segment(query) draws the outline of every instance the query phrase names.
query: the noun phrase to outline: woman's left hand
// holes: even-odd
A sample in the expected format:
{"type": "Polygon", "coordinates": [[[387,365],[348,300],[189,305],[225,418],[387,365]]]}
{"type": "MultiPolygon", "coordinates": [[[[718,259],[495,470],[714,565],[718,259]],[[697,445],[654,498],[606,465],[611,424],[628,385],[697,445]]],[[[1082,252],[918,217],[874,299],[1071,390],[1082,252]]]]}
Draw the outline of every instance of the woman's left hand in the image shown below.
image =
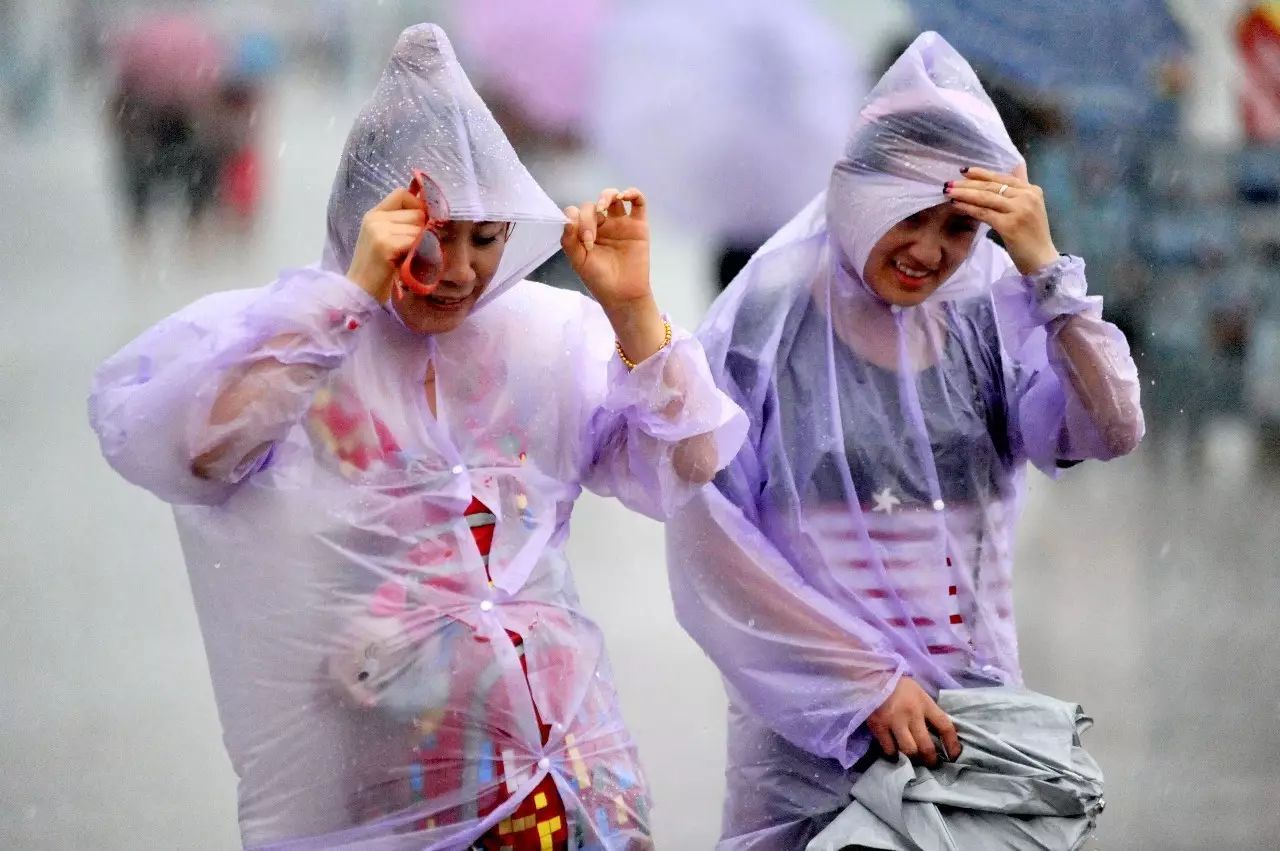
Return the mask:
{"type": "Polygon", "coordinates": [[[633,188],[621,192],[611,188],[603,191],[597,202],[586,202],[580,207],[569,207],[564,211],[569,220],[564,229],[561,244],[572,266],[604,310],[625,353],[635,364],[643,361],[662,348],[665,338],[665,325],[656,305],[650,285],[649,233],[643,193],[633,188]]]}
{"type": "Polygon", "coordinates": [[[649,234],[643,193],[633,188],[621,191],[612,188],[602,191],[598,201],[566,208],[565,213],[569,220],[564,229],[561,244],[573,268],[599,302],[608,310],[652,298],[649,275],[649,234]]]}
{"type": "Polygon", "coordinates": [[[1011,175],[976,167],[965,170],[963,179],[946,184],[944,191],[951,199],[958,211],[990,226],[998,233],[1015,265],[1023,275],[1033,274],[1058,259],[1059,254],[1052,240],[1042,188],[1027,181],[1025,167],[1021,166],[1011,175]]]}

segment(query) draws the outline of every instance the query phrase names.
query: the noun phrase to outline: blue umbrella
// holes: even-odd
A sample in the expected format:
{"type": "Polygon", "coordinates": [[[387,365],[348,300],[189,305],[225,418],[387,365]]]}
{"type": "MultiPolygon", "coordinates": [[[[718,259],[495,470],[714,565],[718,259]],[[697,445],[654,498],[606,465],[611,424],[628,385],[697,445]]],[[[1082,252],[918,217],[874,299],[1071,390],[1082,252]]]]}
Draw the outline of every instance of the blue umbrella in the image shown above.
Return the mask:
{"type": "Polygon", "coordinates": [[[1088,105],[1134,121],[1147,113],[1158,97],[1155,72],[1161,63],[1187,48],[1185,35],[1162,0],[933,0],[907,0],[920,28],[938,31],[983,73],[1057,98],[1076,108],[1088,105]]]}

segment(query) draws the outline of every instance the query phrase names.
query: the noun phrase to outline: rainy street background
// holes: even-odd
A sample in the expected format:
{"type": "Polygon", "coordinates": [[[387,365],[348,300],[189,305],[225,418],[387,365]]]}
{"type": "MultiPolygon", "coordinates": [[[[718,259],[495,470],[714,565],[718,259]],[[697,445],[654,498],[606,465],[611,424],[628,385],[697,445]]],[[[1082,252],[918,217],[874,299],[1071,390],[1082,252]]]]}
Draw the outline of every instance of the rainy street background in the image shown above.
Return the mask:
{"type": "MultiPolygon", "coordinates": [[[[1139,353],[1150,437],[1132,458],[1074,469],[1056,483],[1035,475],[1019,542],[1017,604],[1027,685],[1081,703],[1098,721],[1085,742],[1108,774],[1108,806],[1093,847],[1111,849],[1280,849],[1280,655],[1274,626],[1280,585],[1280,135],[1280,26],[1280,4],[1202,0],[1151,0],[1024,2],[815,0],[813,10],[843,43],[863,79],[875,79],[891,50],[925,26],[937,26],[980,70],[1026,142],[1033,176],[1047,188],[1058,247],[1086,257],[1092,283],[1139,353]],[[1087,44],[1069,33],[1072,18],[1098,5],[1124,10],[1125,24],[1087,44]]],[[[208,291],[264,284],[282,267],[314,262],[322,244],[324,203],[349,122],[402,25],[428,19],[451,27],[465,4],[353,0],[187,3],[167,7],[200,17],[233,57],[204,167],[182,143],[151,163],[173,178],[145,205],[131,208],[121,170],[112,45],[160,4],[97,0],[0,0],[0,475],[0,849],[236,848],[235,784],[222,744],[187,580],[168,508],[107,469],[86,422],[85,397],[93,367],[148,325],[208,291]],[[190,175],[214,167],[219,183],[197,187],[190,175]]],[[[570,551],[587,608],[604,624],[623,702],[653,786],[658,847],[683,851],[713,847],[723,784],[724,697],[715,671],[673,621],[659,526],[591,496],[576,509],[570,551]]],[[[724,240],[671,213],[654,197],[654,281],[662,307],[694,327],[714,295],[724,240]]],[[[570,121],[552,144],[520,106],[518,88],[500,114],[546,188],[564,205],[632,181],[570,121]]],[[[459,42],[464,66],[493,93],[502,86],[477,58],[495,51],[459,42]]],[[[724,8],[725,23],[751,6],[688,0],[724,8]]],[[[553,265],[545,277],[571,286],[553,265]]]]}

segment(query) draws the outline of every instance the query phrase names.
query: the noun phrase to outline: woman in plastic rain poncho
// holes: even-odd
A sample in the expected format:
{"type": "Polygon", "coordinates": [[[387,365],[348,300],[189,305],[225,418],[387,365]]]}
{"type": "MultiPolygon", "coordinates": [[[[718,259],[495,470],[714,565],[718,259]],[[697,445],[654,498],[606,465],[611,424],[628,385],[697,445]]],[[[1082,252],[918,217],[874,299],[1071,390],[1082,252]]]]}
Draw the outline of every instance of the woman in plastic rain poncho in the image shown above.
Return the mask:
{"type": "Polygon", "coordinates": [[[938,759],[930,732],[937,733],[953,758],[958,750],[956,735],[930,695],[941,689],[1020,683],[1011,591],[1013,536],[1029,461],[1050,475],[1083,459],[1110,459],[1132,450],[1144,432],[1136,371],[1122,335],[1102,319],[1100,299],[1087,297],[1083,261],[1057,253],[1051,239],[1041,191],[1031,184],[996,112],[968,65],[940,36],[926,32],[891,67],[864,102],[843,158],[835,165],[828,190],[768,242],[712,309],[699,335],[718,381],[747,411],[753,425],[738,457],[668,527],[669,562],[678,619],[719,665],[731,694],[730,732],[723,848],[798,849],[849,802],[850,782],[874,740],[882,751],[938,759]],[[985,237],[996,230],[1008,252],[985,237]]]}
{"type": "Polygon", "coordinates": [[[747,426],[741,412],[714,387],[699,343],[663,322],[649,289],[647,231],[640,193],[614,191],[562,215],[528,175],[462,71],[442,30],[426,24],[406,30],[348,139],[329,204],[327,243],[321,265],[288,272],[267,288],[213,294],[159,323],[106,362],[96,376],[89,409],[105,455],[123,476],[174,504],[230,757],[238,775],[242,839],[253,847],[500,848],[649,848],[646,785],[612,687],[599,629],[581,610],[563,552],[573,503],[585,486],[654,517],[666,517],[733,455],[747,426]],[[600,303],[523,280],[560,242],[600,303]],[[432,295],[399,294],[396,266],[407,255],[420,291],[435,277],[432,295]],[[420,200],[406,189],[415,170],[424,171],[430,230],[420,200]]]}

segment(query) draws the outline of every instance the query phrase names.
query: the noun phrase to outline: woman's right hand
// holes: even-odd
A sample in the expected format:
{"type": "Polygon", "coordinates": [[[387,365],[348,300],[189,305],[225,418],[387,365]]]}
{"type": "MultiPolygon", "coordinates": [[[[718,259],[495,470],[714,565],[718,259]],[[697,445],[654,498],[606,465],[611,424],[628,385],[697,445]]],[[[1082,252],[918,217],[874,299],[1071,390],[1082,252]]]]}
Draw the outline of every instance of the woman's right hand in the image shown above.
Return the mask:
{"type": "Polygon", "coordinates": [[[420,201],[403,188],[398,188],[385,197],[379,204],[364,215],[351,264],[346,276],[382,304],[390,297],[398,265],[413,247],[424,223],[424,212],[420,201]]]}
{"type": "Polygon", "coordinates": [[[938,755],[929,728],[936,732],[942,740],[947,756],[954,761],[960,755],[961,747],[956,730],[950,719],[927,693],[910,676],[902,676],[888,699],[869,716],[867,724],[887,757],[894,760],[899,752],[914,760],[918,760],[933,768],[938,764],[938,755]]]}

